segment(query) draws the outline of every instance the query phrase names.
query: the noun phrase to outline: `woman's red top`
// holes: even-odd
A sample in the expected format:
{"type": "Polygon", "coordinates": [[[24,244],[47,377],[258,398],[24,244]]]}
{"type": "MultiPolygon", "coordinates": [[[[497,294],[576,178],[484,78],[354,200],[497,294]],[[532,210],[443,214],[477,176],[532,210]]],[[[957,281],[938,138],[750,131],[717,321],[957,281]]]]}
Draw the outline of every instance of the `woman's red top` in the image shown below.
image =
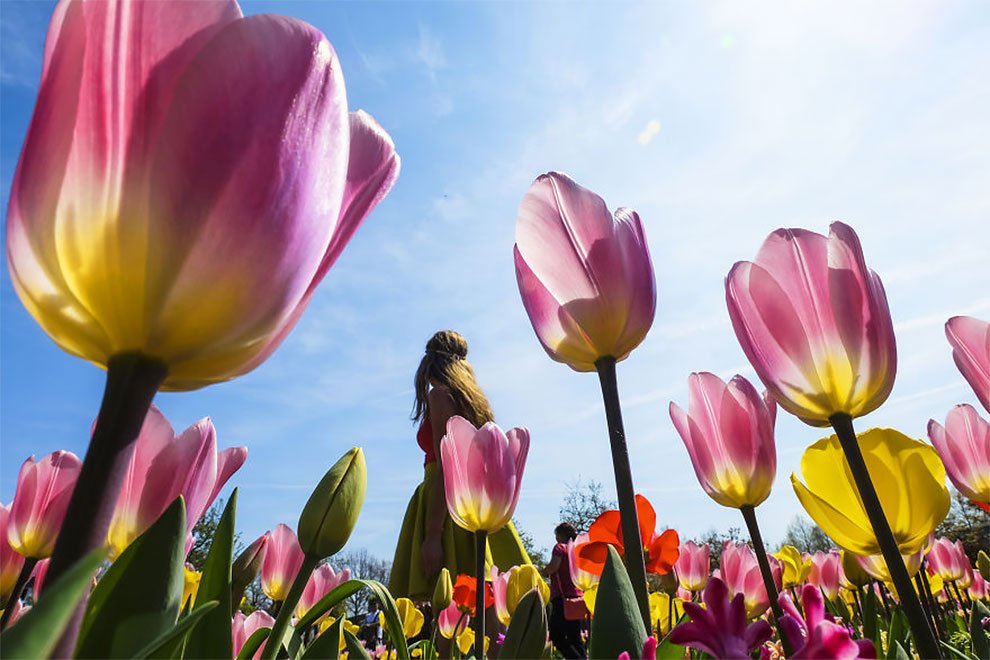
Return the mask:
{"type": "Polygon", "coordinates": [[[435,462],[437,460],[434,448],[432,429],[428,418],[424,418],[422,423],[417,432],[417,440],[418,444],[425,454],[424,465],[435,462]]]}

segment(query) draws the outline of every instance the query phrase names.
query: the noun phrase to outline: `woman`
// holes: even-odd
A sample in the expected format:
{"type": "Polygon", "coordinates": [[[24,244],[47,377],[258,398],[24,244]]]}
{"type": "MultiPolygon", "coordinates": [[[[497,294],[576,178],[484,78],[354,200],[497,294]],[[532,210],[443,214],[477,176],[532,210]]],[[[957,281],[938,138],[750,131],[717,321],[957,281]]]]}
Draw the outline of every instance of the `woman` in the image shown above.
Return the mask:
{"type": "Polygon", "coordinates": [[[567,544],[577,537],[576,531],[572,525],[564,522],[554,529],[556,542],[551,554],[551,560],[545,570],[550,582],[550,604],[549,635],[552,643],[564,658],[586,658],[581,632],[581,620],[568,620],[565,615],[564,600],[580,598],[583,594],[572,581],[568,555],[567,544]]]}
{"type": "MultiPolygon", "coordinates": [[[[455,579],[458,574],[474,574],[474,536],[456,525],[447,512],[439,447],[450,417],[460,415],[478,427],[494,419],[489,403],[476,381],[473,369],[467,360],[468,346],[463,336],[453,331],[438,331],[426,344],[426,350],[415,375],[415,398],[412,419],[420,424],[416,439],[424,454],[424,478],[409,502],[401,528],[390,575],[389,588],[394,597],[407,597],[415,601],[430,600],[440,568],[446,567],[455,579]]],[[[513,525],[509,523],[505,528],[489,536],[486,563],[503,569],[531,562],[513,525]]]]}

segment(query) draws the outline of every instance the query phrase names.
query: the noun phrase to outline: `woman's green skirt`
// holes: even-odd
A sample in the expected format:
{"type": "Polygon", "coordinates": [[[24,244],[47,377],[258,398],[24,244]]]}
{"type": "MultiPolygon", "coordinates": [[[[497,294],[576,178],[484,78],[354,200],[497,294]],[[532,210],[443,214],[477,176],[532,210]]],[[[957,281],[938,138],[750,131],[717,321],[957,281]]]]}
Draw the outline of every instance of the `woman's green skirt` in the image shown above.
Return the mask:
{"type": "MultiPolygon", "coordinates": [[[[421,565],[421,548],[426,536],[428,497],[435,479],[443,479],[436,463],[427,463],[425,467],[424,481],[416,488],[409,502],[401,528],[391,569],[389,588],[394,598],[405,597],[415,600],[428,600],[433,594],[436,576],[424,576],[421,565]]],[[[460,527],[447,515],[444,524],[442,540],[443,564],[450,572],[453,580],[459,574],[474,575],[474,535],[460,527]]],[[[493,564],[502,570],[518,565],[532,563],[513,524],[510,522],[507,526],[489,537],[485,563],[489,569],[493,564]]]]}

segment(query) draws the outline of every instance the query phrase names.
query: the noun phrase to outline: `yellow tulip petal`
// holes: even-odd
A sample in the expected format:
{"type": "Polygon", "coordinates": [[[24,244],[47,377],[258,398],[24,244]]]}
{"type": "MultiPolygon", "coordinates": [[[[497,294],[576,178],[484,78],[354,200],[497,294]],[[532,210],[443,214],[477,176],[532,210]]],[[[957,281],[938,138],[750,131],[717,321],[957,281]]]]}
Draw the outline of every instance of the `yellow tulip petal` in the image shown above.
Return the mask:
{"type": "Polygon", "coordinates": [[[879,554],[880,550],[871,527],[865,529],[855,523],[830,504],[813,493],[792,474],[791,481],[795,492],[800,502],[808,514],[823,531],[841,548],[854,554],[865,555],[879,554]]]}

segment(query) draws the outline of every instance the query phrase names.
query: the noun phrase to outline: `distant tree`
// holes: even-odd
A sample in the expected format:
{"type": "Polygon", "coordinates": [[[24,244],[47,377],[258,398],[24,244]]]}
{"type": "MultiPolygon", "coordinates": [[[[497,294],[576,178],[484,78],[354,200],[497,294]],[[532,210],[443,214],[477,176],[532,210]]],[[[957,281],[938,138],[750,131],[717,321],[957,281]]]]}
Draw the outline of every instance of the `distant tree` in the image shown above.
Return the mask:
{"type": "Polygon", "coordinates": [[[950,510],[944,521],[936,529],[935,534],[940,537],[944,537],[952,541],[960,540],[969,558],[975,564],[979,550],[987,550],[990,546],[990,515],[985,512],[952,488],[952,502],[950,510]]]}
{"type": "Polygon", "coordinates": [[[695,544],[708,544],[710,549],[710,565],[712,570],[719,567],[720,558],[722,553],[724,542],[729,541],[736,543],[745,542],[741,535],[741,529],[737,527],[731,527],[724,532],[712,529],[701,536],[694,539],[695,544]]]}
{"type": "MultiPolygon", "coordinates": [[[[193,543],[192,547],[186,558],[186,563],[198,571],[202,571],[225,506],[224,500],[218,499],[204,514],[192,529],[193,543]]],[[[240,534],[235,532],[234,541],[234,558],[243,549],[243,545],[240,541],[240,534]]]]}
{"type": "MultiPolygon", "coordinates": [[[[391,568],[391,562],[373,555],[365,547],[340,553],[331,558],[329,562],[336,572],[346,568],[351,570],[351,579],[375,580],[387,586],[389,580],[391,568]]],[[[348,617],[369,611],[366,605],[371,594],[367,591],[361,591],[346,600],[348,617]]]]}
{"type": "MultiPolygon", "coordinates": [[[[513,518],[513,524],[514,524],[522,542],[524,548],[529,555],[532,562],[541,572],[545,567],[547,562],[546,557],[546,551],[545,547],[537,546],[535,541],[532,535],[521,527],[519,523],[513,518]]],[[[500,569],[505,568],[509,567],[500,567],[500,569]]]]}
{"type": "Polygon", "coordinates": [[[824,552],[830,551],[835,545],[822,529],[814,523],[799,514],[789,524],[780,546],[790,545],[805,553],[824,552]]]}
{"type": "Polygon", "coordinates": [[[599,482],[592,480],[587,482],[579,478],[573,482],[566,485],[567,492],[559,509],[560,520],[572,524],[579,533],[586,532],[593,522],[606,510],[618,508],[616,502],[605,497],[603,493],[603,485],[599,482]]]}
{"type": "Polygon", "coordinates": [[[263,610],[274,616],[275,612],[274,606],[274,602],[265,594],[261,584],[260,574],[245,588],[244,598],[240,607],[241,611],[248,614],[256,610],[263,610]]]}

